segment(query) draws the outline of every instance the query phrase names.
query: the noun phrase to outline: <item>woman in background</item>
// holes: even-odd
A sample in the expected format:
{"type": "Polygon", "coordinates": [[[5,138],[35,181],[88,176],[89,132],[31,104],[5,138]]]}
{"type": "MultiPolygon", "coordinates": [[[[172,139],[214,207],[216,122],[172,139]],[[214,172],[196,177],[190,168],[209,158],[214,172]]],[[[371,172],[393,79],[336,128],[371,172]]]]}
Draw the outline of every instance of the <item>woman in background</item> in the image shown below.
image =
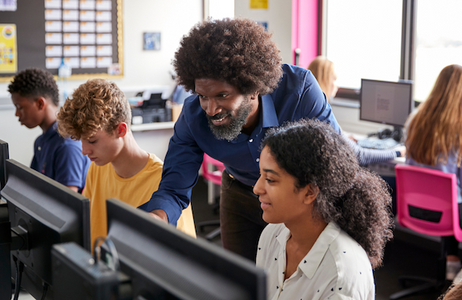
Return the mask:
{"type": "MultiPolygon", "coordinates": [[[[407,121],[406,143],[407,155],[406,163],[411,165],[430,168],[456,174],[458,183],[458,189],[459,215],[461,215],[461,209],[462,197],[460,191],[461,184],[460,180],[461,176],[462,138],[462,66],[454,64],[442,69],[427,100],[420,105],[415,113],[407,121]]],[[[453,237],[442,237],[448,248],[446,275],[448,280],[453,280],[455,276],[461,267],[460,259],[458,255],[458,241],[453,237]]]]}
{"type": "Polygon", "coordinates": [[[258,195],[263,212],[263,219],[270,224],[264,230],[260,238],[257,253],[257,266],[264,268],[268,272],[267,299],[375,299],[375,290],[372,269],[381,265],[385,243],[392,238],[392,220],[390,212],[391,199],[384,181],[379,177],[360,167],[350,147],[346,144],[344,139],[326,124],[313,120],[303,120],[269,130],[262,144],[263,149],[260,158],[260,177],[254,188],[254,193],[258,195]],[[306,147],[306,140],[310,141],[310,147],[306,147]]]}
{"type": "MultiPolygon", "coordinates": [[[[337,76],[335,72],[333,62],[321,56],[317,56],[310,64],[308,68],[313,74],[317,80],[323,92],[325,93],[328,102],[331,97],[335,97],[339,87],[336,84],[337,76]]],[[[405,149],[396,150],[396,149],[385,150],[369,149],[363,148],[356,144],[355,140],[349,138],[346,134],[342,133],[343,138],[345,138],[346,142],[352,147],[360,165],[364,165],[373,163],[377,163],[391,160],[397,157],[405,156],[405,149]]]]}

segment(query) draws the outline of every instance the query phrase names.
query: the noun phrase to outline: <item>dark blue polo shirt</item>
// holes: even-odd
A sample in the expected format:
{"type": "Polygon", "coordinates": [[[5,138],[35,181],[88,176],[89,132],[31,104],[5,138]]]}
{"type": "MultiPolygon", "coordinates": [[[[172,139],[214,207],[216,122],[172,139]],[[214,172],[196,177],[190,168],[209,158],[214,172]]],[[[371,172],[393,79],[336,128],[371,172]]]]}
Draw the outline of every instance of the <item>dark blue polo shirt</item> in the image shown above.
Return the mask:
{"type": "Polygon", "coordinates": [[[90,159],[82,154],[82,149],[81,142],[70,139],[63,138],[57,131],[57,123],[55,122],[47,131],[36,139],[34,145],[34,156],[31,164],[31,168],[45,175],[66,186],[78,186],[80,194],[85,184],[87,171],[90,165],[90,159]]]}

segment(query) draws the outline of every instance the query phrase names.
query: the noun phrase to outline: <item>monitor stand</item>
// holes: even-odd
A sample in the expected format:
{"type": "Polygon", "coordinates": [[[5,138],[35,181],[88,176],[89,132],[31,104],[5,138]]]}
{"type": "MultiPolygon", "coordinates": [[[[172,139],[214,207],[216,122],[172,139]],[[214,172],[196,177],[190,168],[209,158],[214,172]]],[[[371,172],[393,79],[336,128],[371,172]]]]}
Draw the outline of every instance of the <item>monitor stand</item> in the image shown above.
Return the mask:
{"type": "Polygon", "coordinates": [[[404,136],[403,131],[403,127],[401,126],[394,126],[392,134],[392,138],[396,141],[398,142],[402,142],[404,136]]]}

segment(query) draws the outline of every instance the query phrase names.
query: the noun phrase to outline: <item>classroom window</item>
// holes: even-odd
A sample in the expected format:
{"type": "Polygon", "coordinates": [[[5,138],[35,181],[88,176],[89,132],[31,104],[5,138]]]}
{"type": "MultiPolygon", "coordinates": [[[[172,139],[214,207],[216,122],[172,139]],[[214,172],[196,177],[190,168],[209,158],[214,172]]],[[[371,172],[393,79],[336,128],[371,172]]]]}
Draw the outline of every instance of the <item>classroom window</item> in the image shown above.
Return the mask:
{"type": "Polygon", "coordinates": [[[440,1],[428,0],[399,0],[379,1],[357,0],[323,0],[322,54],[335,63],[338,78],[337,82],[343,91],[351,91],[352,98],[358,98],[357,90],[360,86],[360,78],[387,80],[409,79],[414,81],[414,98],[418,101],[422,101],[427,98],[436,78],[443,67],[450,64],[462,64],[462,36],[459,31],[462,26],[462,20],[459,15],[462,10],[462,0],[444,0],[440,1]],[[403,6],[408,10],[403,13],[403,6]],[[403,38],[403,32],[407,33],[403,38]]]}
{"type": "Polygon", "coordinates": [[[444,0],[440,1],[428,0],[418,0],[416,7],[416,35],[415,74],[414,95],[417,100],[425,100],[428,96],[441,69],[450,64],[462,64],[462,37],[461,33],[462,21],[460,14],[462,10],[462,1],[458,0],[444,0]]]}
{"type": "Polygon", "coordinates": [[[327,0],[324,6],[324,15],[326,19],[324,33],[324,53],[330,60],[334,62],[337,75],[337,84],[341,87],[353,89],[359,89],[362,78],[386,80],[399,80],[400,71],[402,16],[402,0],[379,1],[361,0],[348,1],[342,0],[327,0]]]}

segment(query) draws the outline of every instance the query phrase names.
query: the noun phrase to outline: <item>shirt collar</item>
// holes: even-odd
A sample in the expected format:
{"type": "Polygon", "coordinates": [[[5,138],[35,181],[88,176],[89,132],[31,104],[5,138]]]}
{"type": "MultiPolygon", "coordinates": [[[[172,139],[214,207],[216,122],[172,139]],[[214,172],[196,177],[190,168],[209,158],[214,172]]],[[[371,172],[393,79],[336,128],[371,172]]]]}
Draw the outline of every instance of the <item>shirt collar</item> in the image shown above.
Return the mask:
{"type": "MultiPolygon", "coordinates": [[[[323,259],[329,248],[331,243],[339,236],[341,230],[339,226],[334,222],[330,222],[323,231],[320,235],[311,249],[308,253],[302,260],[299,264],[299,269],[304,273],[307,278],[312,279],[323,259]]],[[[281,247],[285,249],[285,245],[290,237],[290,233],[289,229],[286,228],[278,235],[277,240],[281,245],[281,247]]]]}
{"type": "Polygon", "coordinates": [[[261,100],[262,108],[262,127],[265,128],[271,127],[275,127],[279,126],[279,122],[277,117],[276,110],[274,106],[274,103],[271,97],[272,96],[268,94],[262,96],[262,102],[261,100]]]}
{"type": "Polygon", "coordinates": [[[44,140],[45,139],[48,139],[52,137],[53,135],[57,133],[57,122],[55,121],[47,130],[43,135],[44,140]]]}

